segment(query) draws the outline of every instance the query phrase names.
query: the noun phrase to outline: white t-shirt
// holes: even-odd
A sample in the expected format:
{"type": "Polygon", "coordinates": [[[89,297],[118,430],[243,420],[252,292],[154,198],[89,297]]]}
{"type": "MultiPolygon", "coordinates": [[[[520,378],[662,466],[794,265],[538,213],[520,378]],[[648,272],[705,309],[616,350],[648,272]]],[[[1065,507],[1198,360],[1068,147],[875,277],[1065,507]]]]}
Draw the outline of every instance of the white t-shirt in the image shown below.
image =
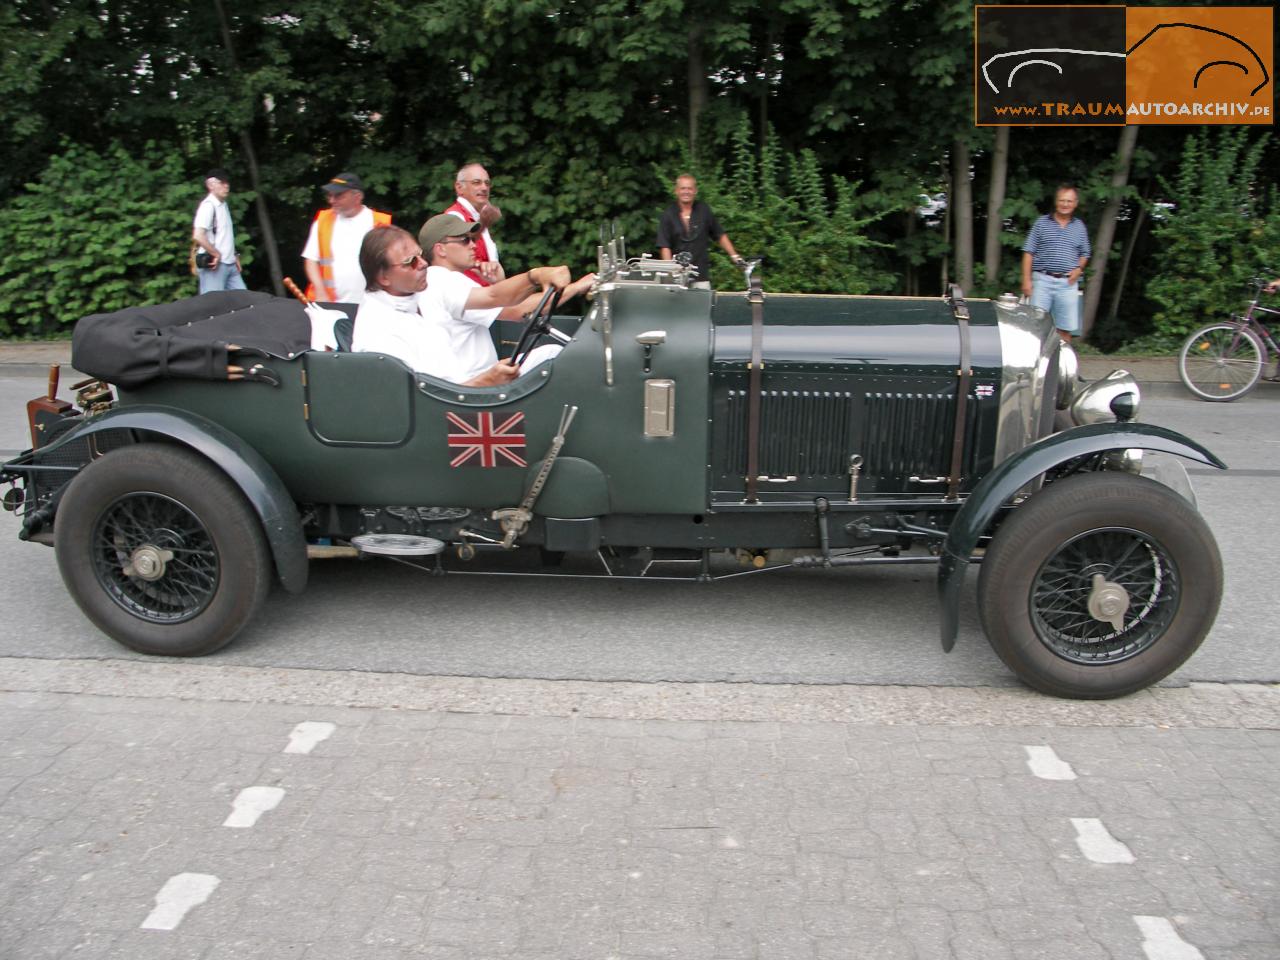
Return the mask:
{"type": "Polygon", "coordinates": [[[463,383],[474,375],[464,371],[458,363],[445,332],[439,324],[425,318],[419,311],[420,302],[417,296],[395,296],[383,291],[367,291],[364,296],[355,319],[352,352],[378,352],[397,357],[413,370],[456,383],[463,383]]]}
{"type": "MultiPolygon", "coordinates": [[[[366,280],[359,266],[359,251],[364,237],[374,226],[373,211],[365,205],[358,214],[352,217],[335,216],[331,241],[333,280],[339,303],[360,303],[365,293],[366,280]]],[[[304,259],[318,262],[321,258],[318,235],[318,221],[313,221],[306,245],[302,254],[304,259]]]]}
{"type": "Polygon", "coordinates": [[[208,234],[208,242],[218,250],[220,261],[234,263],[235,255],[234,232],[227,204],[223,201],[219,200],[212,194],[207,194],[198,206],[193,223],[193,229],[204,228],[208,234]]]}
{"type": "Polygon", "coordinates": [[[477,310],[466,310],[467,296],[479,286],[464,274],[444,267],[430,266],[427,272],[427,289],[418,295],[422,315],[445,332],[452,347],[456,362],[466,373],[460,380],[466,381],[486,371],[498,361],[497,353],[488,329],[501,312],[500,308],[477,310]]]}
{"type": "MultiPolygon", "coordinates": [[[[499,262],[498,246],[492,237],[488,228],[484,228],[481,232],[489,261],[499,262]]],[[[456,196],[456,203],[466,209],[470,214],[472,222],[479,222],[479,215],[473,204],[464,197],[456,196]]]]}

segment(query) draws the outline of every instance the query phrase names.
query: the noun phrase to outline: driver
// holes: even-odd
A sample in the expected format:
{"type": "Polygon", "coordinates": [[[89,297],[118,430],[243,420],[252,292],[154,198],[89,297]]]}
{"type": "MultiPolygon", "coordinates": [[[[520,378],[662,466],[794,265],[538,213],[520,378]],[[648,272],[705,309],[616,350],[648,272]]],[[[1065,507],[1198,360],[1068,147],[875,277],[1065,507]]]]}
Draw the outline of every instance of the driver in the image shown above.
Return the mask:
{"type": "MultiPolygon", "coordinates": [[[[519,369],[508,361],[496,361],[478,371],[455,352],[448,335],[421,294],[427,285],[427,261],[413,236],[398,226],[378,226],[365,235],[360,248],[359,263],[366,280],[366,293],[356,317],[352,348],[354,352],[380,352],[399,358],[414,370],[467,386],[495,386],[507,383],[519,376],[519,369]]],[[[521,301],[540,285],[562,288],[570,281],[567,267],[540,267],[484,288],[476,288],[481,306],[501,308],[521,301]]]]}
{"type": "MultiPolygon", "coordinates": [[[[455,354],[468,374],[477,374],[492,367],[499,359],[488,329],[496,319],[518,320],[537,306],[539,295],[535,293],[514,303],[490,295],[509,281],[502,281],[487,287],[478,284],[466,273],[476,267],[476,241],[484,226],[479,222],[467,222],[452,213],[431,217],[420,230],[418,239],[429,262],[426,292],[421,296],[423,317],[436,321],[447,334],[455,354]]],[[[552,285],[562,290],[562,303],[588,289],[596,278],[590,273],[570,284],[567,268],[535,268],[530,275],[542,270],[564,271],[561,282],[552,281],[552,285]]],[[[554,357],[562,347],[550,343],[530,352],[523,367],[526,371],[554,357]]]]}

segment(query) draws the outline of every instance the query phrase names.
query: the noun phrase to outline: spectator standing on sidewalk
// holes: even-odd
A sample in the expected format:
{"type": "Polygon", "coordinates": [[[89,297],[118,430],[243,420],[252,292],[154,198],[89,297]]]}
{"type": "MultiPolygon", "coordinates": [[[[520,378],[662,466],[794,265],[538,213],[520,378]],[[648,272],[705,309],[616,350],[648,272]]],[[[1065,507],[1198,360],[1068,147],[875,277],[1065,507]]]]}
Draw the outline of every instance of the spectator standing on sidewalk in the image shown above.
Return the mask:
{"type": "Polygon", "coordinates": [[[1071,184],[1061,184],[1055,192],[1053,213],[1040,216],[1034,223],[1023,245],[1022,270],[1022,293],[1030,298],[1032,304],[1050,312],[1062,341],[1069,342],[1080,329],[1079,302],[1079,281],[1092,252],[1084,222],[1073,215],[1078,203],[1078,191],[1071,184]]]}
{"type": "Polygon", "coordinates": [[[469,163],[458,170],[455,179],[456,201],[442,213],[456,216],[468,223],[480,223],[481,229],[475,237],[475,266],[465,271],[468,277],[483,286],[503,280],[505,272],[499,260],[498,248],[489,230],[502,216],[501,210],[490,201],[492,182],[486,169],[480,163],[469,163]]]}
{"type": "Polygon", "coordinates": [[[197,208],[193,223],[193,240],[197,246],[196,263],[200,295],[212,291],[245,289],[235,244],[234,230],[226,200],[230,192],[230,177],[225,169],[217,168],[209,172],[204,180],[208,192],[197,208]]]}
{"type": "Polygon", "coordinates": [[[360,268],[359,255],[363,239],[374,227],[391,224],[391,214],[365,207],[363,182],[354,172],[341,172],[320,188],[326,193],[329,206],[315,215],[303,253],[304,268],[309,281],[306,295],[309,299],[337,303],[361,303],[366,287],[366,280],[360,268]]]}
{"type": "Polygon", "coordinates": [[[710,283],[709,240],[714,240],[738,267],[743,264],[743,258],[739,256],[732,242],[719,223],[711,209],[705,202],[697,200],[697,181],[691,174],[683,173],[677,177],[674,187],[675,201],[665,209],[658,224],[656,244],[663,259],[671,259],[673,253],[689,253],[693,267],[697,268],[697,281],[710,283]]]}

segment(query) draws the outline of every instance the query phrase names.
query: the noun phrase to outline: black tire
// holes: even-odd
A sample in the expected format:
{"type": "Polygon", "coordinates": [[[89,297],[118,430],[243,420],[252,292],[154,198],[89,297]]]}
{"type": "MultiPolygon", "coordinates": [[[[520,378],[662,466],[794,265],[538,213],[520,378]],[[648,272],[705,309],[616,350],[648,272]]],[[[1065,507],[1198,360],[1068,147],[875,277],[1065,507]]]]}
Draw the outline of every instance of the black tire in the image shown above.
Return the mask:
{"type": "Polygon", "coordinates": [[[1255,387],[1260,378],[1267,353],[1259,338],[1250,330],[1228,321],[1207,325],[1193,332],[1182,345],[1178,361],[1179,375],[1186,387],[1201,398],[1210,401],[1230,401],[1243,396],[1255,387]]]}
{"type": "Polygon", "coordinates": [[[87,465],[70,483],[55,518],[55,549],[63,581],[82,611],[99,629],[123,645],[141,653],[165,656],[200,656],[223,648],[254,617],[269,591],[272,567],[260,520],[237,487],[212,462],[182,447],[143,443],[114,451],[87,465]]]}
{"type": "Polygon", "coordinates": [[[1108,472],[1075,476],[1051,484],[1020,507],[999,527],[982,563],[979,585],[980,614],[989,642],[1004,663],[1026,684],[1054,696],[1088,699],[1112,698],[1137,691],[1166,677],[1194,653],[1213,624],[1222,594],[1222,565],[1216,543],[1203,519],[1186,500],[1157,482],[1130,474],[1108,472]],[[1124,586],[1129,606],[1110,622],[1098,619],[1089,611],[1090,596],[1096,604],[1116,585],[1124,586]]]}

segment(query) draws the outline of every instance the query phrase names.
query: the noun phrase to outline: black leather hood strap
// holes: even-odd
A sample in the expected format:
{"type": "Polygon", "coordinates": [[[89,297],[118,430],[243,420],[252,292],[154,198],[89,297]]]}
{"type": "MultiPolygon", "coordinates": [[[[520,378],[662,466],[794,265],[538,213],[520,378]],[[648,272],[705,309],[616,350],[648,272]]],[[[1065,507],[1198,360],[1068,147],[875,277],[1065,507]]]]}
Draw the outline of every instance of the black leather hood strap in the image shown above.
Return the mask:
{"type": "Polygon", "coordinates": [[[969,324],[970,314],[962,289],[957,285],[951,284],[949,298],[956,323],[959,341],[959,361],[958,365],[952,454],[946,500],[956,500],[961,482],[967,414],[967,404],[970,381],[972,376],[970,332],[969,324]]]}
{"type": "Polygon", "coordinates": [[[764,294],[760,278],[752,276],[749,283],[747,299],[751,306],[752,317],[751,330],[751,356],[748,368],[748,397],[746,503],[758,502],[759,456],[761,418],[763,314],[764,294]]]}

